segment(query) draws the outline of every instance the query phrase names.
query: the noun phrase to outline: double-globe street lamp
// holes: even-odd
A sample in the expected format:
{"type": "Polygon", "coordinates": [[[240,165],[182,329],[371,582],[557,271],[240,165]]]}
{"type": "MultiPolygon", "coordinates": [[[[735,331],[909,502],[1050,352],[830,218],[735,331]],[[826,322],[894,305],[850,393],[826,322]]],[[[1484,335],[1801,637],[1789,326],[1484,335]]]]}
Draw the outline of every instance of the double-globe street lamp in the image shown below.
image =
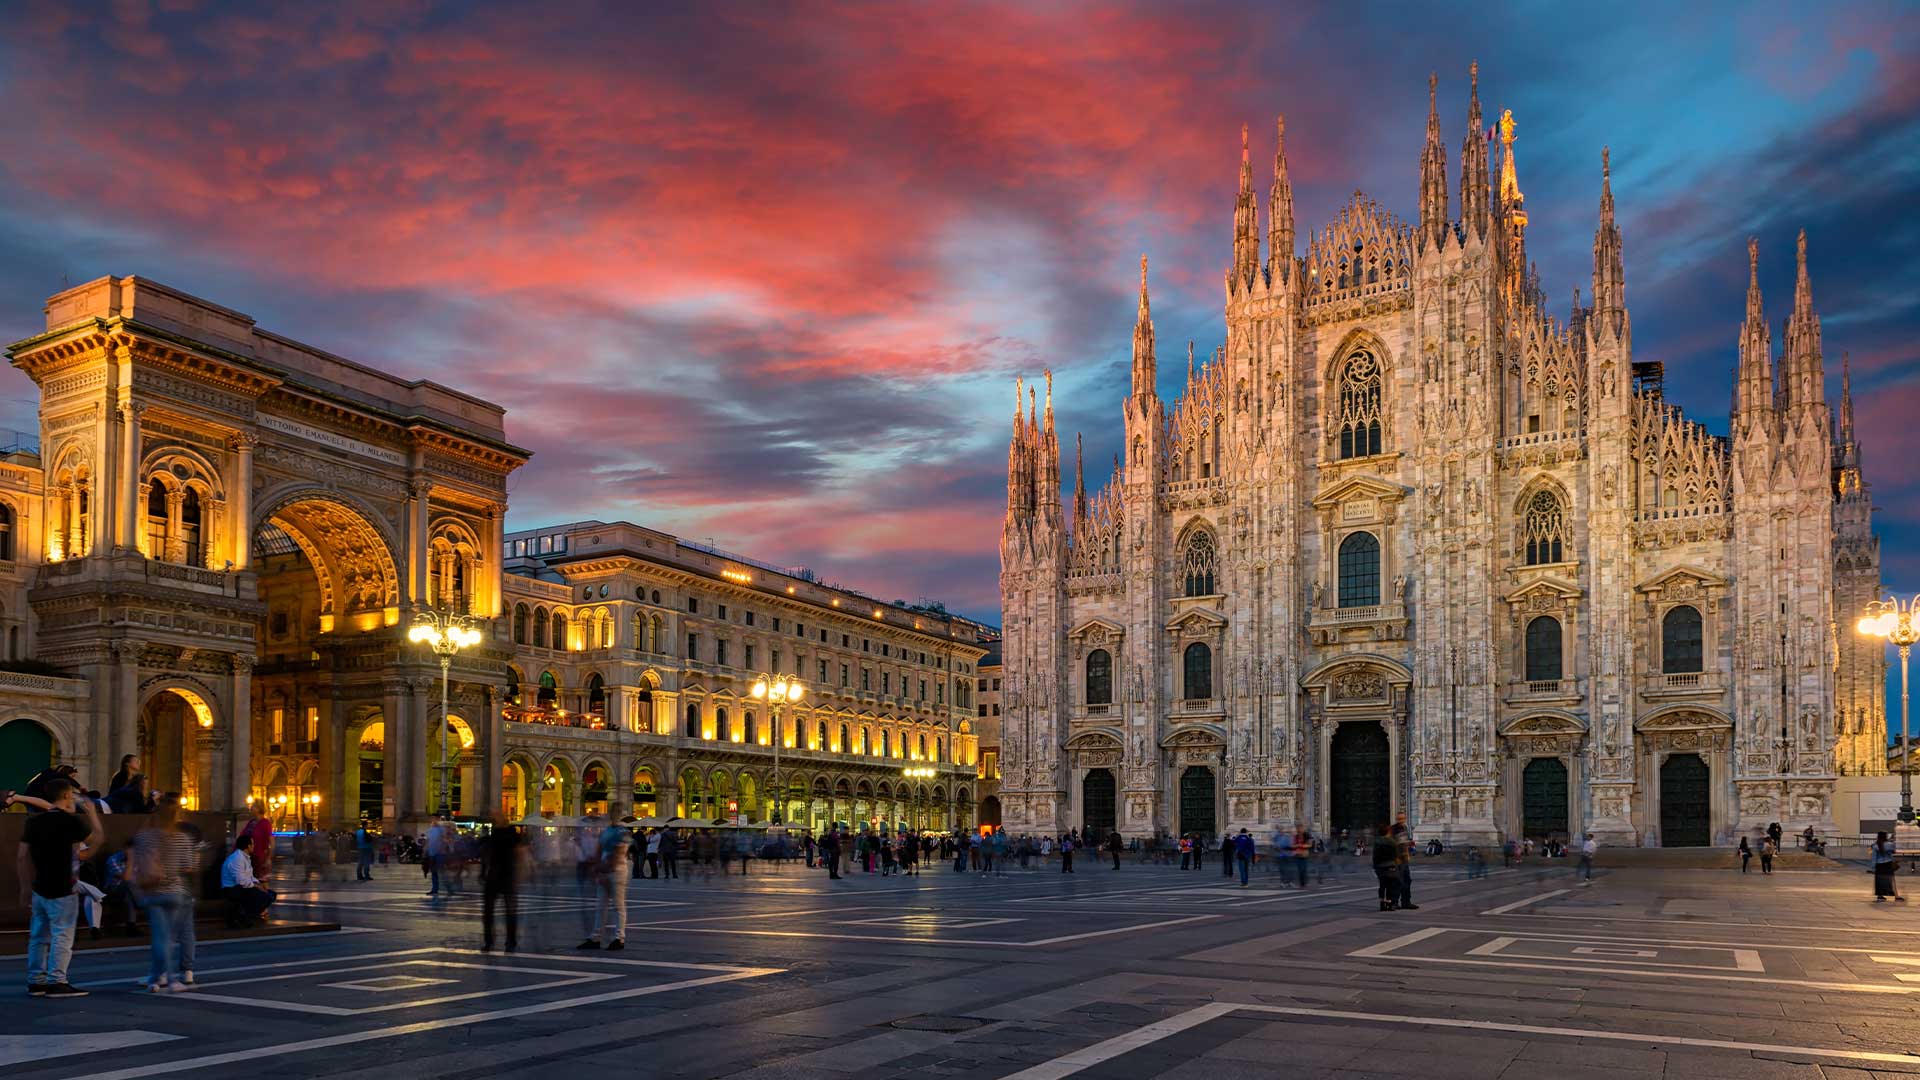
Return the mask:
{"type": "Polygon", "coordinates": [[[805,687],[798,679],[780,675],[763,674],[751,685],[750,696],[768,703],[774,753],[774,762],[771,789],[775,800],[769,823],[775,825],[782,824],[785,792],[781,784],[779,756],[783,741],[783,730],[780,719],[781,706],[789,702],[797,704],[804,697],[805,687]]]}
{"type": "Polygon", "coordinates": [[[452,720],[449,710],[449,672],[451,660],[460,650],[481,643],[482,635],[467,616],[444,610],[432,610],[420,612],[407,634],[410,641],[427,645],[438,659],[442,675],[441,716],[443,757],[436,767],[440,774],[440,815],[451,818],[452,814],[450,772],[454,767],[451,757],[452,720]]]}
{"type": "Polygon", "coordinates": [[[1916,641],[1920,641],[1920,625],[1916,625],[1916,609],[1920,609],[1920,595],[1904,603],[1896,597],[1872,602],[1856,627],[1861,633],[1879,637],[1897,646],[1899,651],[1901,676],[1901,791],[1902,803],[1899,813],[1899,822],[1911,824],[1915,819],[1911,788],[1911,769],[1908,724],[1909,705],[1908,674],[1909,650],[1916,641]]]}

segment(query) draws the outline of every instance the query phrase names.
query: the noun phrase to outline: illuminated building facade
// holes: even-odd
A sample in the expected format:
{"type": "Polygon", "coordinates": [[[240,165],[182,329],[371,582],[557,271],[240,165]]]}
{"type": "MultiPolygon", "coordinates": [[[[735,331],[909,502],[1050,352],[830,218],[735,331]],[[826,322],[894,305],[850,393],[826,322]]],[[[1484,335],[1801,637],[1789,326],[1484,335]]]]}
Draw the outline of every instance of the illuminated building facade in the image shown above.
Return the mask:
{"type": "Polygon", "coordinates": [[[1246,139],[1224,299],[1225,347],[1196,368],[1170,408],[1156,394],[1158,358],[1143,260],[1122,453],[1105,488],[1089,493],[1076,455],[1072,505],[1064,508],[1050,378],[1044,412],[1029,389],[1015,406],[1002,546],[1003,646],[1002,807],[1009,830],[1119,827],[1125,833],[1368,829],[1404,811],[1419,830],[1466,839],[1595,832],[1608,844],[1709,844],[1776,822],[1830,830],[1834,778],[1884,770],[1883,648],[1850,628],[1879,588],[1879,557],[1846,380],[1835,416],[1826,397],[1823,347],[1801,237],[1796,287],[1778,352],[1764,310],[1753,243],[1745,319],[1728,352],[1737,362],[1731,435],[1715,436],[1662,396],[1662,364],[1634,352],[1608,160],[1602,152],[1591,292],[1555,317],[1529,261],[1511,113],[1490,130],[1481,112],[1475,71],[1454,214],[1439,112],[1431,98],[1414,225],[1359,194],[1298,253],[1285,151],[1276,147],[1264,260],[1246,139]]]}
{"type": "Polygon", "coordinates": [[[636,525],[592,521],[508,535],[502,632],[513,647],[506,693],[502,798],[516,812],[632,811],[641,816],[720,818],[821,829],[831,822],[941,829],[970,826],[976,818],[979,745],[974,713],[983,626],[937,609],[881,602],[853,590],[822,584],[809,571],[781,569],[636,525]],[[799,680],[804,696],[774,712],[752,689],[765,675],[799,680]]]}

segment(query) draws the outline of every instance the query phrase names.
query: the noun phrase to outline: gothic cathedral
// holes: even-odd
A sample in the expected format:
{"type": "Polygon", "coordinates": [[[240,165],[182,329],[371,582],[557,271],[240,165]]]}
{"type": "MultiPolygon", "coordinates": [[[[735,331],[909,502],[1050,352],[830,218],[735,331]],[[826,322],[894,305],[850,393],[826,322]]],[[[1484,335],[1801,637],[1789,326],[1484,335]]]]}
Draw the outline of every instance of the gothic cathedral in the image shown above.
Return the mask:
{"type": "Polygon", "coordinates": [[[1777,356],[1762,304],[1754,242],[1729,436],[1714,435],[1662,396],[1661,362],[1636,359],[1605,151],[1590,295],[1556,318],[1529,263],[1510,112],[1487,131],[1475,71],[1454,217],[1432,84],[1416,227],[1359,193],[1298,255],[1284,145],[1276,149],[1264,263],[1244,132],[1222,350],[1196,369],[1170,408],[1156,394],[1156,345],[1143,262],[1122,453],[1105,488],[1089,495],[1077,451],[1072,510],[1065,510],[1052,402],[1017,390],[1001,551],[1004,626],[1003,811],[1007,829],[1127,834],[1366,830],[1404,813],[1420,835],[1477,841],[1593,832],[1608,845],[1714,845],[1773,823],[1831,831],[1834,778],[1885,771],[1884,652],[1852,624],[1879,589],[1879,558],[1845,376],[1836,422],[1825,397],[1822,344],[1800,235],[1796,289],[1777,356]]]}

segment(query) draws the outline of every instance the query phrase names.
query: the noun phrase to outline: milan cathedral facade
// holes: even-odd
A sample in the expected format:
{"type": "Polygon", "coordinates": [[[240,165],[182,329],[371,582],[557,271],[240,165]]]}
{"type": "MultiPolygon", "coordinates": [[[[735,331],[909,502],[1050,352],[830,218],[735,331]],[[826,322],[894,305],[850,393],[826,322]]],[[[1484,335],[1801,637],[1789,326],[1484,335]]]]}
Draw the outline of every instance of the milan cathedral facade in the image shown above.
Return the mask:
{"type": "Polygon", "coordinates": [[[1160,400],[1144,258],[1121,454],[1105,487],[1089,494],[1076,448],[1072,507],[1065,507],[1049,377],[1045,409],[1030,388],[1014,412],[1001,557],[1004,626],[1003,809],[1006,828],[1127,834],[1366,830],[1404,812],[1421,835],[1474,840],[1593,832],[1607,844],[1706,845],[1768,824],[1831,830],[1834,778],[1885,770],[1884,652],[1852,625],[1879,590],[1879,558],[1845,376],[1836,420],[1825,394],[1825,359],[1800,235],[1796,287],[1777,352],[1760,293],[1754,241],[1728,437],[1713,434],[1662,396],[1661,365],[1635,357],[1607,159],[1603,153],[1590,294],[1556,317],[1529,266],[1510,112],[1487,137],[1475,73],[1455,206],[1450,208],[1449,162],[1431,89],[1416,224],[1409,226],[1360,193],[1298,253],[1284,145],[1277,147],[1267,208],[1265,261],[1244,133],[1222,349],[1188,376],[1176,402],[1160,400]]]}

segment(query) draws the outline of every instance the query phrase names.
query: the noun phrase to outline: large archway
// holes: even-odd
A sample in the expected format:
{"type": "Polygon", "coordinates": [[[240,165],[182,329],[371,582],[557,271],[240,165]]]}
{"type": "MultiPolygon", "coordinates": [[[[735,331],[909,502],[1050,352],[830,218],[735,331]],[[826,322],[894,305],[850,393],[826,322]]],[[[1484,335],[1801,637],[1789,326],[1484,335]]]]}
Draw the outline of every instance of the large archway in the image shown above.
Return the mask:
{"type": "MultiPolygon", "coordinates": [[[[171,686],[160,689],[150,696],[140,709],[139,732],[140,756],[154,791],[178,793],[186,809],[209,808],[214,765],[209,741],[203,737],[215,727],[215,713],[205,694],[187,687],[171,686]]],[[[234,793],[236,801],[244,800],[248,793],[234,793]]]]}
{"type": "Polygon", "coordinates": [[[305,493],[285,498],[263,514],[253,536],[255,567],[261,579],[260,598],[268,604],[270,624],[277,610],[289,613],[291,627],[319,634],[396,625],[399,619],[399,580],[393,548],[369,515],[332,495],[305,493]],[[277,579],[291,572],[312,577],[311,583],[296,578],[284,583],[277,579]],[[289,585],[299,589],[297,598],[286,596],[289,585]]]}

